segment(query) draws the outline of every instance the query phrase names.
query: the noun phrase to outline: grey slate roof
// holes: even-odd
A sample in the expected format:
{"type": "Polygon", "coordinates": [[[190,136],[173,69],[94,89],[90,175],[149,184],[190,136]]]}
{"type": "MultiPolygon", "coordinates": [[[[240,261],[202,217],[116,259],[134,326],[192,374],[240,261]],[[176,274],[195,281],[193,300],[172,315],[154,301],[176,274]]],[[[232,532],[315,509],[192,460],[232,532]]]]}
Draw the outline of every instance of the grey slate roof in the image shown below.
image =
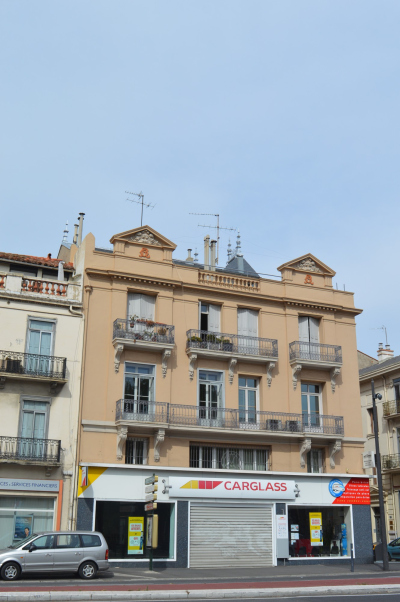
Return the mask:
{"type": "Polygon", "coordinates": [[[368,367],[364,368],[363,369],[359,371],[359,376],[363,376],[367,374],[372,373],[377,370],[381,370],[385,368],[391,369],[390,368],[391,366],[400,363],[400,355],[393,357],[368,367]]]}
{"type": "MultiPolygon", "coordinates": [[[[230,260],[225,268],[216,267],[216,272],[221,273],[229,273],[237,275],[243,275],[256,278],[260,278],[259,274],[257,273],[243,257],[239,256],[239,257],[236,256],[230,260]],[[243,262],[243,268],[241,269],[241,262],[243,262]]],[[[180,265],[193,266],[200,269],[205,269],[204,265],[198,262],[194,263],[183,260],[173,259],[173,264],[180,265]]]]}

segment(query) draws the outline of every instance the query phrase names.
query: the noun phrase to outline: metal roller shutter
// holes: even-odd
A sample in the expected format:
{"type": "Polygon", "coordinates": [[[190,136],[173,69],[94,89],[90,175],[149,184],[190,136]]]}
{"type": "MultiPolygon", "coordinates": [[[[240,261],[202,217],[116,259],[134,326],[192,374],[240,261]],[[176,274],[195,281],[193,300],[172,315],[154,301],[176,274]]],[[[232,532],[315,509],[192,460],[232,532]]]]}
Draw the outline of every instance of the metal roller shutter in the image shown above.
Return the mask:
{"type": "Polygon", "coordinates": [[[271,566],[273,561],[272,548],[272,506],[245,507],[196,505],[191,504],[190,515],[190,566],[194,568],[209,567],[258,567],[271,566]]]}

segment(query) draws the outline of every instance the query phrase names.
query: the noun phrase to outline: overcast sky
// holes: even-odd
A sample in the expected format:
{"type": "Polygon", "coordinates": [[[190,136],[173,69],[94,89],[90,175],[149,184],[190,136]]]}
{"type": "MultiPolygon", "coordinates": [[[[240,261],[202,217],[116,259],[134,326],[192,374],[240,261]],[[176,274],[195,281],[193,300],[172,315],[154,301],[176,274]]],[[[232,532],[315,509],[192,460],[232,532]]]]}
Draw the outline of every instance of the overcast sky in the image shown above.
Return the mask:
{"type": "MultiPolygon", "coordinates": [[[[126,200],[125,190],[145,193],[145,201],[157,206],[145,211],[145,222],[179,245],[174,257],[185,259],[188,246],[202,253],[204,234],[216,232],[197,224],[216,225],[215,217],[191,216],[190,212],[219,213],[221,226],[241,229],[243,255],[260,274],[275,274],[279,264],[310,252],[335,270],[334,286],[355,292],[355,305],[365,310],[357,320],[358,347],[374,356],[379,342],[385,343],[381,326],[387,326],[389,344],[400,355],[399,294],[399,98],[400,2],[396,0],[227,0],[127,0],[3,0],[0,4],[1,127],[0,144],[1,251],[56,256],[67,219],[70,225],[70,240],[78,212],[86,212],[84,232],[93,231],[98,246],[108,246],[111,235],[140,225],[140,208],[126,200]]],[[[221,231],[220,265],[225,265],[228,236],[235,240],[236,232],[221,231]]]]}

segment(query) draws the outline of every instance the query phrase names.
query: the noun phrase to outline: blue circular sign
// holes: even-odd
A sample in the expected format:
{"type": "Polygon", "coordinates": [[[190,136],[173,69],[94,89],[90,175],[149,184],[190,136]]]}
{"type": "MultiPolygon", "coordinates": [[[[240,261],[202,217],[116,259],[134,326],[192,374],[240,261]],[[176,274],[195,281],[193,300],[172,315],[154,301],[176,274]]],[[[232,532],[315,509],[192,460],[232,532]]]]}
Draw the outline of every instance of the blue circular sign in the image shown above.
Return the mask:
{"type": "Polygon", "coordinates": [[[341,496],[345,490],[345,486],[344,486],[342,481],[338,479],[332,479],[329,484],[329,491],[332,496],[337,498],[341,496]]]}

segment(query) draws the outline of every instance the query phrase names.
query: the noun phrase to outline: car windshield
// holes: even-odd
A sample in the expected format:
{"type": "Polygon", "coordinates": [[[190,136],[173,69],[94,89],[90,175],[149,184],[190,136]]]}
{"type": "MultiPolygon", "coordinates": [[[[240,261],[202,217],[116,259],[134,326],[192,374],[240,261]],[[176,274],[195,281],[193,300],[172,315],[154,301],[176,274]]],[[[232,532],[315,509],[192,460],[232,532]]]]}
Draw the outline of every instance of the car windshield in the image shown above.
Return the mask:
{"type": "Polygon", "coordinates": [[[20,540],[9,546],[7,547],[10,549],[14,549],[19,548],[19,547],[24,545],[33,539],[37,537],[37,534],[33,534],[26,539],[20,540]]]}

